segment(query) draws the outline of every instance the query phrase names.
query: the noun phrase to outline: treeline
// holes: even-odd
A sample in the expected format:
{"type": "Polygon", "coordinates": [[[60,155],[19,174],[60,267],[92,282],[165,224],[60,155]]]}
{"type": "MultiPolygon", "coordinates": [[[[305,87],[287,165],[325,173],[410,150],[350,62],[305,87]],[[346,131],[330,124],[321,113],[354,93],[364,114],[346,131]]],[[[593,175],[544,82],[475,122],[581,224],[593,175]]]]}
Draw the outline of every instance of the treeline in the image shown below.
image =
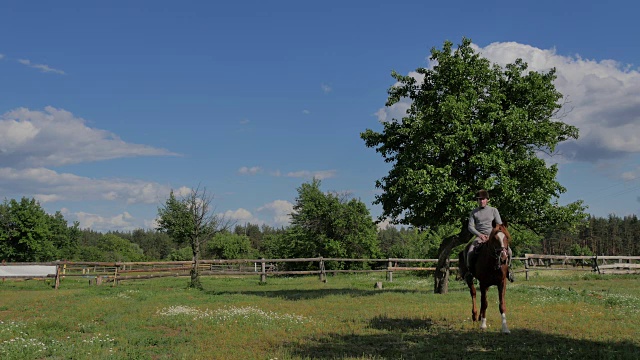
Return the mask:
{"type": "Polygon", "coordinates": [[[553,231],[540,241],[539,246],[533,249],[538,253],[547,254],[586,255],[640,256],[640,222],[636,215],[621,217],[611,215],[606,218],[592,216],[582,223],[575,232],[563,231],[553,231]]]}
{"type": "MultiPolygon", "coordinates": [[[[330,257],[353,258],[437,258],[439,245],[444,238],[453,234],[456,229],[446,228],[423,230],[405,227],[377,229],[365,205],[360,200],[343,198],[334,194],[320,192],[319,181],[301,185],[290,226],[279,228],[254,224],[237,224],[231,228],[217,233],[203,245],[202,259],[279,258],[330,257]]],[[[177,242],[164,232],[150,229],[101,233],[88,229],[80,229],[78,223],[68,224],[60,212],[48,215],[36,200],[24,198],[20,200],[6,200],[0,206],[0,260],[12,262],[39,262],[59,260],[84,261],[192,261],[192,251],[188,245],[177,242]]],[[[622,218],[612,215],[607,218],[589,217],[573,231],[553,231],[539,236],[512,226],[513,243],[512,247],[516,256],[526,253],[579,255],[640,255],[640,223],[635,215],[622,218]]]]}
{"type": "MultiPolygon", "coordinates": [[[[612,215],[606,218],[592,216],[579,225],[575,231],[553,231],[541,236],[517,229],[512,229],[514,253],[519,256],[529,253],[544,254],[589,255],[617,255],[640,256],[640,222],[636,216],[619,217],[612,215]]],[[[303,257],[318,256],[311,253],[294,253],[290,246],[289,228],[276,228],[248,223],[234,226],[234,230],[216,235],[204,248],[203,259],[276,258],[303,257]]],[[[376,237],[379,258],[437,258],[439,246],[443,238],[452,234],[455,229],[421,230],[404,227],[391,227],[377,230],[376,237]]],[[[81,231],[84,243],[97,247],[107,239],[114,237],[126,240],[137,248],[143,259],[150,260],[192,260],[189,247],[178,248],[166,234],[153,230],[140,230],[129,232],[115,232],[103,234],[85,230],[81,231]]]]}

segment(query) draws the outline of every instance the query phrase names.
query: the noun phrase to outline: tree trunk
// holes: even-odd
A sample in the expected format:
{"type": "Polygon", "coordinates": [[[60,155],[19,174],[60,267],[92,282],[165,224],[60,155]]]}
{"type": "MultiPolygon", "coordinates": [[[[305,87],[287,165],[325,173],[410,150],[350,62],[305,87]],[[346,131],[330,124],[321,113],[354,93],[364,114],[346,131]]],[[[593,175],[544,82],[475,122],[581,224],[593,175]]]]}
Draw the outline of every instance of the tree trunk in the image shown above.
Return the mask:
{"type": "Polygon", "coordinates": [[[444,239],[440,245],[438,261],[434,275],[434,293],[441,294],[445,294],[448,292],[449,260],[452,249],[470,238],[470,233],[467,228],[468,224],[465,218],[462,222],[461,232],[457,235],[444,239]]]}
{"type": "Polygon", "coordinates": [[[200,246],[199,241],[198,243],[197,238],[192,244],[193,257],[192,268],[190,272],[190,276],[191,278],[190,283],[188,287],[202,290],[203,288],[202,284],[200,280],[199,268],[200,246]]]}

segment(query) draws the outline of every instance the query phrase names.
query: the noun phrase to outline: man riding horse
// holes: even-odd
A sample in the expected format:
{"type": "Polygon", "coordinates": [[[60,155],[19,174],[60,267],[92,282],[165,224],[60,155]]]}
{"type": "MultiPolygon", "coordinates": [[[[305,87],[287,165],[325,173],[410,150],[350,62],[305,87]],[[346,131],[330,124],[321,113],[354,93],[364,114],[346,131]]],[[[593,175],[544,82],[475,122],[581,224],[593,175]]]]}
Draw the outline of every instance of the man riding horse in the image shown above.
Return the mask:
{"type": "MultiPolygon", "coordinates": [[[[476,249],[483,243],[487,241],[490,233],[495,225],[503,224],[498,209],[488,205],[489,199],[489,195],[487,191],[483,189],[478,191],[476,197],[479,206],[471,212],[469,217],[468,228],[471,233],[476,235],[465,257],[466,266],[468,270],[464,279],[473,278],[471,261],[476,249]]],[[[510,246],[508,249],[508,262],[509,268],[508,277],[509,281],[513,282],[514,278],[510,268],[512,253],[510,246]]]]}

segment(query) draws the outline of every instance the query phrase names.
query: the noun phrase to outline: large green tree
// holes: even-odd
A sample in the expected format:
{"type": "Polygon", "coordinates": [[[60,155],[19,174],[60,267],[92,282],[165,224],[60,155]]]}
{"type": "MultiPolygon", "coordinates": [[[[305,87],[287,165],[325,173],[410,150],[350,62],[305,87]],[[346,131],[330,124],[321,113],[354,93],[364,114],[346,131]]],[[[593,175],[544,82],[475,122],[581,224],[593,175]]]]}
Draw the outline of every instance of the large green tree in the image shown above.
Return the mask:
{"type": "Polygon", "coordinates": [[[445,264],[453,246],[470,239],[466,224],[469,212],[475,207],[474,194],[480,188],[488,189],[492,196],[492,203],[508,221],[538,231],[561,224],[572,224],[584,216],[581,201],[560,207],[557,199],[566,189],[556,180],[557,166],[546,164],[539,154],[553,155],[559,142],[578,138],[578,128],[561,122],[558,114],[562,106],[562,96],[554,87],[555,69],[544,72],[529,71],[526,63],[519,59],[503,67],[493,64],[473,49],[471,40],[465,38],[456,49],[448,40],[441,50],[434,48],[431,52],[432,68],[418,68],[416,77],[391,73],[398,83],[389,89],[387,107],[407,99],[411,104],[403,118],[383,123],[383,130],[379,132],[368,129],[360,135],[367,147],[375,148],[392,167],[389,174],[376,182],[376,187],[383,191],[374,201],[383,207],[382,217],[391,217],[395,222],[425,228],[456,224],[462,231],[441,243],[434,288],[437,293],[447,293],[448,279],[445,264]]]}
{"type": "Polygon", "coordinates": [[[179,244],[188,244],[192,251],[192,268],[190,272],[190,280],[189,287],[193,288],[202,289],[199,273],[199,264],[203,246],[219,232],[228,230],[231,225],[229,220],[216,213],[212,203],[213,197],[205,189],[195,188],[190,191],[188,195],[178,199],[172,190],[164,205],[158,209],[158,230],[165,232],[179,244]]]}

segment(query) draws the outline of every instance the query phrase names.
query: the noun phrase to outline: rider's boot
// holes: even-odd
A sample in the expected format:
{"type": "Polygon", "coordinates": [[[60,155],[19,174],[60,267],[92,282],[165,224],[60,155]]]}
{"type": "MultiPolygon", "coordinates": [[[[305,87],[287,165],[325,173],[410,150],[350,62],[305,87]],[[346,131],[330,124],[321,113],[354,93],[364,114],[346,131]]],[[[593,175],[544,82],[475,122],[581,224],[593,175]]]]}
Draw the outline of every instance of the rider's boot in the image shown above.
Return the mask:
{"type": "Polygon", "coordinates": [[[464,275],[464,280],[468,282],[473,280],[473,274],[471,270],[471,264],[470,266],[471,260],[469,254],[467,253],[465,257],[467,271],[464,275]]]}

